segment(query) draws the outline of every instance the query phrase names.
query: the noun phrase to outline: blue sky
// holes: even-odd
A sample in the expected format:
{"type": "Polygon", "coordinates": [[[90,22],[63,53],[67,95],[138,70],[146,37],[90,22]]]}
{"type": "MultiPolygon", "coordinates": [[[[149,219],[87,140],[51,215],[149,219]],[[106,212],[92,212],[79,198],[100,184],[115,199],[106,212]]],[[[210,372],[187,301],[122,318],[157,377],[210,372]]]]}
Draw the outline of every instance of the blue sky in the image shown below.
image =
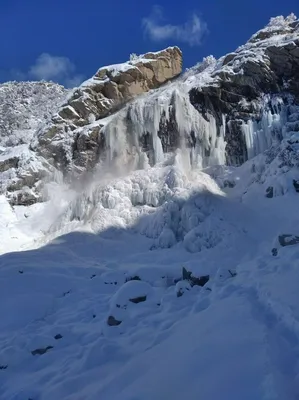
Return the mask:
{"type": "Polygon", "coordinates": [[[126,61],[131,53],[141,53],[158,50],[176,44],[183,50],[185,68],[195,64],[205,56],[212,54],[218,57],[234,49],[245,42],[253,33],[265,25],[272,16],[294,13],[299,17],[299,0],[206,0],[201,2],[197,0],[160,0],[155,1],[129,0],[0,0],[0,34],[1,40],[0,81],[13,80],[28,80],[51,79],[67,85],[72,86],[89,77],[101,66],[126,61]]]}

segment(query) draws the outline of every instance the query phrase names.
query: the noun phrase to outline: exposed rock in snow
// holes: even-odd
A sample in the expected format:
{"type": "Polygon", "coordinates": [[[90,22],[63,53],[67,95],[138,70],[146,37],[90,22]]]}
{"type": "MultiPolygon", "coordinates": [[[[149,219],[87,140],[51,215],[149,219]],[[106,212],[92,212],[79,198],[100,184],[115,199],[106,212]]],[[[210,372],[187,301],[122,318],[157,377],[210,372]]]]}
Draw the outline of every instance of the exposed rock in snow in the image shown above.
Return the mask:
{"type": "Polygon", "coordinates": [[[136,303],[136,299],[141,298],[147,298],[152,292],[152,287],[148,283],[136,280],[132,280],[124,284],[116,293],[111,300],[111,306],[119,308],[126,308],[132,303],[136,303]]]}
{"type": "Polygon", "coordinates": [[[176,283],[176,289],[177,297],[179,297],[183,296],[183,294],[191,290],[191,286],[189,282],[184,280],[185,281],[180,281],[176,283]]]}

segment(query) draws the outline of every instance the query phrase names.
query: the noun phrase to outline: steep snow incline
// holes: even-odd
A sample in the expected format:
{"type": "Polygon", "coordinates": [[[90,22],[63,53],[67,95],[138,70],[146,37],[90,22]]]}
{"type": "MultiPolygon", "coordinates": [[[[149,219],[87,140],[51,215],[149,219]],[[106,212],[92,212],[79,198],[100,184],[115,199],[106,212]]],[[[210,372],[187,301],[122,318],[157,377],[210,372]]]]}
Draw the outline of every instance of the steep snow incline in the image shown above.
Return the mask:
{"type": "MultiPolygon", "coordinates": [[[[208,224],[213,232],[222,234],[221,241],[215,246],[208,246],[193,254],[179,241],[171,249],[154,247],[156,240],[137,233],[140,222],[127,229],[119,224],[116,228],[106,226],[97,234],[79,231],[62,236],[37,250],[3,255],[0,259],[0,397],[9,400],[19,400],[25,398],[40,399],[131,400],[169,399],[178,400],[184,397],[194,400],[200,395],[214,399],[295,400],[298,396],[298,358],[299,310],[297,298],[298,266],[298,247],[292,246],[279,249],[277,258],[272,256],[273,239],[280,233],[295,233],[299,222],[296,192],[271,199],[262,196],[258,202],[243,203],[231,195],[237,189],[227,189],[227,195],[220,191],[210,178],[202,173],[196,186],[190,183],[190,188],[172,209],[172,220],[184,226],[183,221],[191,223],[200,205],[202,213],[209,211],[208,224]],[[196,277],[209,276],[206,286],[175,285],[176,280],[182,278],[182,265],[196,277]],[[220,231],[216,220],[226,229],[220,231]],[[183,294],[178,296],[178,290],[183,287],[183,294]]],[[[118,186],[120,197],[130,195],[129,178],[110,184],[108,203],[113,203],[118,186]]],[[[151,212],[143,223],[149,228],[170,220],[165,213],[160,213],[157,202],[155,212],[151,212]]],[[[83,218],[89,216],[88,201],[74,214],[83,218]]],[[[153,188],[151,199],[156,199],[160,191],[153,188]]],[[[165,201],[162,210],[175,203],[165,201]]],[[[161,170],[150,172],[161,178],[161,170]]],[[[13,218],[7,214],[8,223],[13,218]]],[[[126,210],[132,214],[131,206],[126,210]]],[[[111,219],[110,208],[107,216],[111,219]]]]}

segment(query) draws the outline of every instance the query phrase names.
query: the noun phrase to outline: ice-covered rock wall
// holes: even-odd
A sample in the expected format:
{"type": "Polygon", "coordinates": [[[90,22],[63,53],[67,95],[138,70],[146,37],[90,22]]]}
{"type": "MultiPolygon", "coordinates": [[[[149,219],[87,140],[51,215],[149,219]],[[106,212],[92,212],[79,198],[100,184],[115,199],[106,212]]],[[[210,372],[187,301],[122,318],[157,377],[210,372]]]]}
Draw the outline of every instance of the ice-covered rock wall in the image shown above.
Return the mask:
{"type": "MultiPolygon", "coordinates": [[[[299,103],[299,21],[293,16],[273,18],[268,25],[251,37],[246,44],[218,60],[211,56],[181,75],[182,53],[176,46],[156,53],[148,53],[122,64],[101,68],[92,79],[86,82],[72,92],[58,111],[36,131],[30,144],[30,151],[25,151],[22,160],[22,176],[26,176],[26,180],[18,180],[16,188],[21,191],[23,182],[40,198],[40,180],[47,171],[51,174],[59,171],[67,182],[76,182],[94,174],[103,173],[110,169],[118,172],[137,170],[172,162],[178,149],[184,152],[184,162],[194,168],[203,168],[218,165],[239,166],[285,138],[285,125],[293,122],[288,119],[288,106],[299,103]],[[42,174],[32,172],[32,165],[42,165],[42,174]],[[39,163],[34,161],[35,156],[39,163]]],[[[2,164],[6,176],[7,167],[16,163],[15,157],[9,160],[5,152],[2,164]]],[[[4,188],[11,187],[5,183],[4,188]]]]}
{"type": "Polygon", "coordinates": [[[265,96],[261,103],[263,104],[259,118],[255,119],[252,119],[242,123],[241,129],[245,140],[247,159],[250,159],[262,153],[271,147],[273,144],[281,142],[281,140],[285,138],[286,134],[286,124],[288,120],[288,104],[285,104],[282,98],[274,96],[275,97],[265,96]]]}
{"type": "Polygon", "coordinates": [[[154,165],[166,161],[178,149],[184,149],[189,155],[189,162],[193,167],[201,168],[212,165],[225,163],[225,128],[224,115],[222,129],[217,129],[215,118],[210,114],[205,118],[191,105],[188,93],[183,86],[178,85],[172,91],[168,88],[136,100],[123,110],[109,119],[102,129],[107,151],[107,157],[110,162],[117,158],[121,158],[121,162],[125,164],[130,161],[134,169],[141,169],[148,165],[154,165]]]}

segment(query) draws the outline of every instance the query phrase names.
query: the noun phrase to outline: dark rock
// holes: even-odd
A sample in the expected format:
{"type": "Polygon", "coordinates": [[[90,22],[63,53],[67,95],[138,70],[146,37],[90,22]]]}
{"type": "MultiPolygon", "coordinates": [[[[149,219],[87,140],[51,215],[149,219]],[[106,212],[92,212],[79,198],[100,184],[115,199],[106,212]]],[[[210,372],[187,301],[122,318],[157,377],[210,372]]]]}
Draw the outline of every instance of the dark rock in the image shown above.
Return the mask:
{"type": "Polygon", "coordinates": [[[228,271],[231,276],[232,277],[238,276],[237,275],[237,273],[235,271],[229,270],[228,271]]]}
{"type": "Polygon", "coordinates": [[[227,180],[225,180],[223,184],[226,189],[226,187],[230,188],[234,188],[236,184],[235,182],[227,180]]]}
{"type": "Polygon", "coordinates": [[[53,346],[48,346],[45,348],[41,348],[31,351],[31,354],[35,356],[36,355],[42,355],[49,351],[51,349],[53,349],[53,346]]]}
{"type": "Polygon", "coordinates": [[[8,365],[0,365],[0,370],[4,370],[8,368],[8,365]]]}
{"type": "Polygon", "coordinates": [[[277,256],[278,255],[278,251],[277,248],[273,248],[271,251],[271,252],[273,256],[277,256]]]}
{"type": "Polygon", "coordinates": [[[141,281],[141,278],[139,276],[135,275],[136,276],[128,277],[126,278],[126,282],[137,280],[135,281],[141,281]]]}
{"type": "Polygon", "coordinates": [[[102,153],[103,154],[106,147],[105,137],[101,131],[102,126],[96,126],[89,130],[88,134],[80,133],[77,135],[72,149],[73,151],[74,168],[79,171],[84,170],[91,170],[99,161],[102,153]]]}
{"type": "Polygon", "coordinates": [[[278,237],[279,244],[283,247],[299,244],[299,236],[297,236],[289,234],[283,234],[278,237]]]}
{"type": "MultiPolygon", "coordinates": [[[[193,276],[192,273],[192,272],[185,270],[187,269],[183,267],[182,272],[182,276],[183,280],[185,280],[189,282],[191,286],[199,286],[203,287],[209,280],[210,276],[208,275],[199,277],[199,278],[193,276]]],[[[178,282],[180,279],[176,281],[178,282]]]]}
{"type": "Polygon", "coordinates": [[[299,193],[299,181],[297,180],[293,180],[293,185],[295,189],[296,192],[299,193]]]}
{"type": "Polygon", "coordinates": [[[12,157],[0,162],[0,172],[4,172],[12,168],[16,168],[18,167],[19,159],[18,157],[12,157]]]}
{"type": "Polygon", "coordinates": [[[185,280],[190,280],[192,274],[189,270],[188,272],[184,266],[182,269],[182,279],[185,280]]]}
{"type": "Polygon", "coordinates": [[[109,316],[107,320],[107,324],[110,326],[117,326],[121,324],[123,322],[121,321],[116,320],[113,316],[109,316]]]}
{"type": "MultiPolygon", "coordinates": [[[[9,202],[11,206],[20,205],[25,206],[29,206],[37,203],[42,201],[42,197],[37,195],[34,193],[30,191],[23,190],[20,192],[12,193],[12,194],[9,198],[9,202]]],[[[11,185],[7,188],[8,192],[13,192],[16,190],[18,190],[15,185],[11,185]]],[[[24,181],[20,181],[21,187],[23,182],[24,181]]]]}
{"type": "Polygon", "coordinates": [[[140,297],[129,299],[130,302],[137,304],[141,302],[142,302],[146,301],[147,297],[148,296],[140,296],[140,297]]]}
{"type": "Polygon", "coordinates": [[[161,118],[159,127],[158,136],[160,137],[164,153],[174,152],[180,145],[180,134],[177,122],[175,116],[175,104],[174,99],[171,100],[172,107],[169,113],[169,118],[167,121],[164,113],[161,118]]]}
{"type": "Polygon", "coordinates": [[[236,119],[230,120],[227,123],[225,138],[227,142],[226,151],[226,156],[227,164],[237,166],[243,164],[248,158],[247,150],[246,145],[245,139],[242,131],[242,127],[243,121],[240,119],[236,119]]]}
{"type": "Polygon", "coordinates": [[[207,276],[202,276],[199,278],[193,277],[192,275],[191,280],[190,282],[193,287],[195,285],[203,287],[209,280],[210,279],[209,275],[205,275],[207,276]]]}
{"type": "Polygon", "coordinates": [[[58,334],[54,336],[55,341],[56,340],[59,340],[63,338],[64,337],[60,334],[58,334]]]}
{"type": "Polygon", "coordinates": [[[271,186],[267,188],[266,191],[266,197],[269,198],[273,198],[274,194],[274,188],[271,186]]]}
{"type": "Polygon", "coordinates": [[[229,63],[235,58],[237,54],[235,53],[230,53],[231,54],[227,54],[225,57],[224,62],[223,60],[223,65],[225,65],[229,63]]]}

